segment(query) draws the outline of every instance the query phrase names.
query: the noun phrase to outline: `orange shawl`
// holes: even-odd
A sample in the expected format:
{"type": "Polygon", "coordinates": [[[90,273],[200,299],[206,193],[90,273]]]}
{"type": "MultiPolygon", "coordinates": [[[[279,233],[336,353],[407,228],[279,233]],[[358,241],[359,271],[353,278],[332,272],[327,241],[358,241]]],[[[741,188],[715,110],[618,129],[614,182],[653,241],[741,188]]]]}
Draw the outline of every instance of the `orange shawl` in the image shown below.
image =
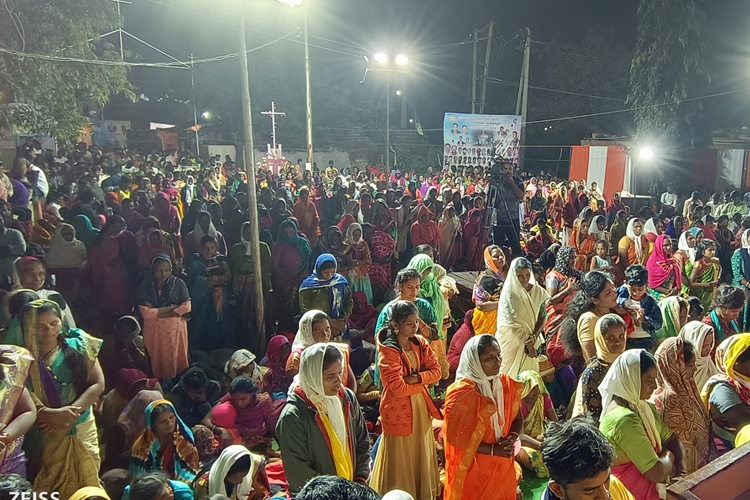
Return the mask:
{"type": "MultiPolygon", "coordinates": [[[[496,442],[495,431],[491,422],[491,417],[497,409],[493,401],[479,393],[474,382],[467,379],[462,379],[449,386],[446,396],[444,410],[444,431],[446,470],[445,500],[456,500],[464,497],[464,492],[474,500],[515,500],[517,486],[514,459],[497,457],[476,453],[480,443],[492,444],[496,442]]],[[[523,384],[504,374],[500,374],[504,396],[504,414],[503,437],[510,433],[510,427],[519,411],[523,384]]]]}
{"type": "Polygon", "coordinates": [[[592,238],[588,236],[581,242],[579,239],[580,228],[584,221],[583,219],[578,219],[572,232],[569,241],[569,246],[575,248],[577,252],[575,267],[577,270],[584,271],[588,271],[587,265],[588,261],[588,255],[594,251],[596,243],[592,238]]]}

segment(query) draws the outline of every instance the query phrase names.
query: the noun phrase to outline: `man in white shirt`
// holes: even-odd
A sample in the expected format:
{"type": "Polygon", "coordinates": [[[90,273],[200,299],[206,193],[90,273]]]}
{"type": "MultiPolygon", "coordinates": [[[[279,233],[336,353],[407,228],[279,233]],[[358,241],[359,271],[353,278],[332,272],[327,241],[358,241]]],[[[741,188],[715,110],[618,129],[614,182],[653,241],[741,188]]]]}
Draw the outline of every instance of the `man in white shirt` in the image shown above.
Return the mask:
{"type": "Polygon", "coordinates": [[[672,185],[669,185],[667,191],[661,195],[661,200],[662,210],[665,215],[671,216],[676,210],[677,205],[678,197],[676,193],[674,193],[672,185]]]}

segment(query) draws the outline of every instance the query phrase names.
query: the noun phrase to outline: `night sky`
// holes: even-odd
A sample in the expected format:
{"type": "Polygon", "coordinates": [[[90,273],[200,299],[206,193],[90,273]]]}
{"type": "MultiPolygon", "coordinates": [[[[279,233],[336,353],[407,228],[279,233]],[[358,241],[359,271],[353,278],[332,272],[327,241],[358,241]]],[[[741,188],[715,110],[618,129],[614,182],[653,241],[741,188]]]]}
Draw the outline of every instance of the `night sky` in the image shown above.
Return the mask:
{"type": "MultiPolygon", "coordinates": [[[[635,44],[637,0],[527,0],[515,2],[492,0],[459,1],[455,0],[306,0],[310,14],[309,22],[312,66],[323,65],[341,73],[341,79],[357,86],[364,69],[363,55],[380,51],[409,54],[409,87],[412,101],[425,129],[441,127],[444,112],[464,112],[469,110],[469,78],[471,67],[471,43],[456,45],[468,40],[472,29],[483,28],[491,20],[496,22],[494,33],[509,41],[525,26],[531,28],[535,41],[576,41],[583,40],[589,27],[601,26],[609,30],[629,49],[635,44]]],[[[184,61],[191,52],[199,59],[235,52],[237,47],[236,20],[239,9],[237,0],[133,0],[133,5],[123,5],[128,31],[184,61]]],[[[708,61],[712,78],[711,93],[750,87],[750,2],[739,0],[713,0],[705,4],[709,20],[708,44],[712,48],[708,61]]],[[[255,47],[302,26],[301,12],[269,0],[248,0],[248,47],[255,47]]],[[[716,128],[750,125],[750,91],[729,97],[703,101],[713,115],[716,128]]],[[[522,56],[515,41],[507,44],[492,76],[509,80],[518,80],[522,56]]],[[[164,57],[132,42],[125,42],[140,53],[147,62],[165,62],[164,57]]],[[[514,88],[491,85],[490,102],[501,100],[516,92],[514,88]]],[[[297,55],[304,49],[300,43],[281,41],[285,50],[297,55]]],[[[152,70],[146,78],[160,78],[160,72],[170,70],[152,70]]],[[[530,81],[534,85],[534,60],[532,56],[530,81]]],[[[377,92],[375,87],[362,86],[362,92],[377,92]]]]}

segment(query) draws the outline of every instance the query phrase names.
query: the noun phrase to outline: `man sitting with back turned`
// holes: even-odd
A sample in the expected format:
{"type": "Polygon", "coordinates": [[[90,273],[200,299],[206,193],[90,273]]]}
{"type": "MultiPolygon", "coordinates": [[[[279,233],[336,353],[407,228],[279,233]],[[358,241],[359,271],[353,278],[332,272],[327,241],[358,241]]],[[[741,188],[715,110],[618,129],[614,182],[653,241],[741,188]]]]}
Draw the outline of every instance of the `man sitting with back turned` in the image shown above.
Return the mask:
{"type": "Polygon", "coordinates": [[[563,423],[551,423],[547,429],[542,444],[542,457],[550,475],[550,481],[541,500],[636,500],[617,478],[609,474],[616,452],[608,440],[598,429],[590,417],[579,417],[563,423]]]}

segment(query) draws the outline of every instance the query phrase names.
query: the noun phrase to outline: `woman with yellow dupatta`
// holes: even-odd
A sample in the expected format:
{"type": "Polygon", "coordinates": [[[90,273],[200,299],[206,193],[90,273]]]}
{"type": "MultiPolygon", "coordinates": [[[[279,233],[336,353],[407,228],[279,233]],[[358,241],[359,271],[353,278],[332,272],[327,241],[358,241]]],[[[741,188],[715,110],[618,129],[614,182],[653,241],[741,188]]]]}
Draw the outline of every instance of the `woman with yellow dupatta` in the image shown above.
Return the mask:
{"type": "Polygon", "coordinates": [[[290,491],[297,494],[310,478],[320,475],[333,475],[364,484],[369,474],[370,445],[366,423],[355,394],[342,384],[345,359],[340,349],[332,344],[314,344],[302,353],[299,373],[290,389],[288,402],[281,414],[276,429],[279,445],[283,458],[283,464],[290,491]]]}
{"type": "Polygon", "coordinates": [[[475,308],[472,323],[475,333],[495,335],[497,328],[497,314],[500,295],[508,269],[508,264],[502,249],[496,245],[489,245],[484,252],[485,271],[479,274],[473,288],[472,298],[475,304],[475,308]]]}
{"type": "Polygon", "coordinates": [[[538,371],[528,370],[518,374],[518,380],[523,383],[520,406],[520,412],[524,420],[523,432],[520,436],[521,449],[516,458],[518,462],[541,478],[549,477],[549,472],[543,462],[541,454],[541,443],[547,425],[549,421],[557,422],[558,418],[544,381],[538,371]]]}
{"type": "Polygon", "coordinates": [[[523,418],[519,410],[523,385],[505,374],[500,373],[500,347],[493,336],[484,334],[470,338],[462,352],[455,382],[448,389],[444,408],[445,412],[444,438],[445,444],[446,476],[444,499],[449,500],[468,498],[479,500],[515,500],[517,496],[517,474],[514,459],[514,444],[523,428],[523,418]]]}
{"type": "Polygon", "coordinates": [[[100,461],[97,432],[91,407],[104,390],[104,376],[97,357],[102,342],[77,329],[64,331],[59,304],[49,300],[37,300],[26,305],[20,314],[24,345],[36,362],[30,373],[29,387],[38,412],[36,424],[26,435],[24,447],[28,460],[28,477],[35,492],[59,492],[60,498],[68,498],[77,490],[86,486],[97,486],[100,461]]]}
{"type": "Polygon", "coordinates": [[[37,412],[29,391],[25,386],[26,381],[33,359],[25,348],[3,345],[0,348],[0,367],[3,383],[0,387],[0,458],[0,474],[8,474],[15,473],[26,479],[26,460],[22,447],[25,433],[33,426],[36,419],[37,412]]]}

